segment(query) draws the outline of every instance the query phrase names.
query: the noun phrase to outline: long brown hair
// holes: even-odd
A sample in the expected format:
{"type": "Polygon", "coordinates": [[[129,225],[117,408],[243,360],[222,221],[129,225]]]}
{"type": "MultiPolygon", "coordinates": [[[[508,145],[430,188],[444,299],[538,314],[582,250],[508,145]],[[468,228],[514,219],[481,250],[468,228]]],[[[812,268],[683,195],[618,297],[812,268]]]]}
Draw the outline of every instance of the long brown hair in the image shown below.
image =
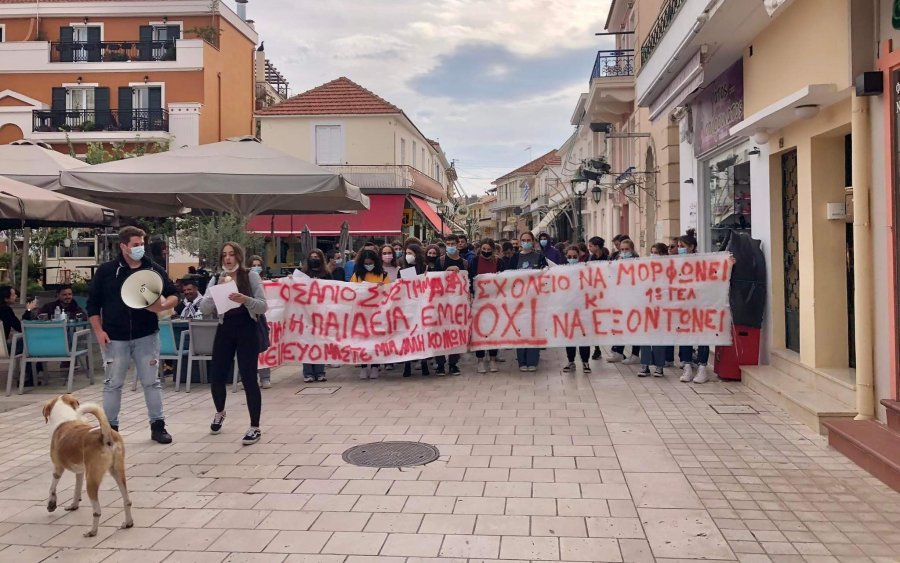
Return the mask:
{"type": "MultiPolygon", "coordinates": [[[[249,278],[249,273],[245,266],[245,251],[241,245],[232,241],[227,241],[221,246],[219,257],[220,267],[223,267],[222,258],[225,247],[229,246],[233,249],[237,265],[237,269],[233,276],[239,291],[241,293],[247,296],[253,297],[253,293],[249,278]]],[[[222,283],[220,278],[217,283],[222,283]]]]}
{"type": "Polygon", "coordinates": [[[308,253],[302,272],[312,277],[319,277],[317,276],[311,275],[315,273],[326,273],[329,278],[332,273],[332,269],[325,257],[324,253],[319,248],[314,248],[308,253]],[[314,255],[320,259],[320,268],[317,270],[312,270],[309,264],[309,257],[314,255]]]}

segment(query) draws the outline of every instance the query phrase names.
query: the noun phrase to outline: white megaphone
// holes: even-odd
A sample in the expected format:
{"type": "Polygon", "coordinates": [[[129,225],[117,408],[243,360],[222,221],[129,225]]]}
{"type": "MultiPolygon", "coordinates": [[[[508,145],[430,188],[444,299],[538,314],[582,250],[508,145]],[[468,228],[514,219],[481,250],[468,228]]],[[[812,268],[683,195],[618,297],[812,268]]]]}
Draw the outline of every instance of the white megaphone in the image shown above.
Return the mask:
{"type": "Polygon", "coordinates": [[[163,287],[163,279],[157,272],[151,269],[144,269],[133,273],[126,279],[121,288],[121,296],[124,303],[129,307],[135,309],[145,309],[158,301],[162,293],[163,287]]]}

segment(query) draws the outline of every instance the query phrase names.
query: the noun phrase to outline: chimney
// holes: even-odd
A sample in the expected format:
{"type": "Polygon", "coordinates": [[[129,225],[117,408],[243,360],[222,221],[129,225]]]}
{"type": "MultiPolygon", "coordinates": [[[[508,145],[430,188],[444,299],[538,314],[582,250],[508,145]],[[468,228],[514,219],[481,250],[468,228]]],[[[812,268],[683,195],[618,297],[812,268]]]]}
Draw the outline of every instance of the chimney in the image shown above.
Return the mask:
{"type": "Polygon", "coordinates": [[[237,15],[242,21],[246,21],[247,17],[246,6],[249,0],[236,0],[237,15]]]}

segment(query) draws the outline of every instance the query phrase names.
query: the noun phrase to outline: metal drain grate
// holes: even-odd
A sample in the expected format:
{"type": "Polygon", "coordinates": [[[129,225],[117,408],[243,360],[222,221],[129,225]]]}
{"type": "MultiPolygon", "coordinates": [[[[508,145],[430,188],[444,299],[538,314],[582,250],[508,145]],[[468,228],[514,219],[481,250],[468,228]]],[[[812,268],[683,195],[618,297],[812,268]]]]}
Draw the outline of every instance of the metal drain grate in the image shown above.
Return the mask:
{"type": "Polygon", "coordinates": [[[327,387],[320,387],[317,386],[313,387],[305,387],[294,394],[299,395],[326,395],[333,394],[339,390],[341,386],[327,387]]]}
{"type": "Polygon", "coordinates": [[[710,405],[713,410],[719,414],[760,414],[752,406],[746,405],[710,405]]]}
{"type": "Polygon", "coordinates": [[[342,457],[345,462],[358,466],[386,468],[415,466],[428,464],[439,458],[440,452],[435,446],[419,442],[378,442],[354,446],[343,453],[342,457]]]}

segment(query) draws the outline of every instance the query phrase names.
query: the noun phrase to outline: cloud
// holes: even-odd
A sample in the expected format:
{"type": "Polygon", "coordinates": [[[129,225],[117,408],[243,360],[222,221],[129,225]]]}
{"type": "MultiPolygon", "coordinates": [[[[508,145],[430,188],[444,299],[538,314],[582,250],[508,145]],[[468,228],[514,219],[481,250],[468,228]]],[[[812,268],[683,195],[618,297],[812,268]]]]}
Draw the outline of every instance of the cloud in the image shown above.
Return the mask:
{"type": "Polygon", "coordinates": [[[534,55],[517,54],[501,45],[480,43],[461,46],[453,52],[439,57],[437,65],[427,72],[411,79],[409,85],[415,92],[428,96],[443,97],[462,102],[503,100],[513,102],[553,92],[580,79],[587,85],[590,71],[585,64],[596,52],[595,48],[581,49],[534,55]]]}

